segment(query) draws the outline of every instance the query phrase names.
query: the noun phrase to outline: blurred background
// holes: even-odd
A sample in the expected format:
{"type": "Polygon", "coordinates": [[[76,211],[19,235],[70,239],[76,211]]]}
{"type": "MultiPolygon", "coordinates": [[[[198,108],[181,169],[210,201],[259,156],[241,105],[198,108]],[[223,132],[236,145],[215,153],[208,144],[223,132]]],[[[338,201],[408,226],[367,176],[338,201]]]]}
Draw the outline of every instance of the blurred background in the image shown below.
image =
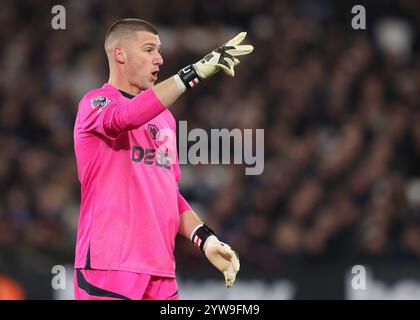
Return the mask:
{"type": "Polygon", "coordinates": [[[247,42],[254,44],[255,52],[241,60],[234,79],[218,75],[181,97],[172,109],[177,121],[188,121],[188,129],[265,129],[265,170],[260,176],[246,176],[242,165],[182,165],[181,190],[197,213],[218,233],[219,237],[237,250],[241,259],[241,270],[234,288],[226,290],[221,276],[189,241],[179,238],[176,246],[177,268],[181,299],[420,299],[420,111],[419,106],[420,66],[419,51],[420,2],[415,0],[347,1],[319,0],[279,1],[259,0],[205,1],[182,0],[126,1],[95,0],[51,1],[32,0],[22,1],[2,0],[0,14],[0,299],[72,299],[72,268],[80,197],[72,135],[78,101],[86,91],[100,86],[108,80],[107,62],[103,49],[104,36],[111,23],[122,17],[144,18],[155,24],[160,32],[164,62],[159,79],[172,75],[182,67],[195,61],[239,31],[248,31],[247,42]],[[51,8],[58,3],[66,8],[66,30],[53,30],[51,8]],[[366,10],[366,30],[353,30],[353,5],[363,5],[366,10]],[[366,290],[356,290],[351,286],[355,264],[366,268],[366,290]],[[66,290],[51,288],[56,264],[66,267],[66,290]]]}

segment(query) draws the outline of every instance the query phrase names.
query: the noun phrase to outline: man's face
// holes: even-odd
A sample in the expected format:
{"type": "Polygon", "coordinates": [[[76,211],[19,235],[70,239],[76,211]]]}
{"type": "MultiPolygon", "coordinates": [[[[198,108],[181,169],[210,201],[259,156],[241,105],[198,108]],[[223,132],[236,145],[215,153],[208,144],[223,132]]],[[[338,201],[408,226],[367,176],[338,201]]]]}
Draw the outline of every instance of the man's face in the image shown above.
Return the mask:
{"type": "Polygon", "coordinates": [[[130,41],[126,49],[126,69],[127,77],[130,83],[142,90],[152,87],[157,80],[159,70],[159,66],[163,64],[163,59],[160,53],[160,49],[161,43],[158,35],[145,31],[136,32],[136,41],[130,41]]]}

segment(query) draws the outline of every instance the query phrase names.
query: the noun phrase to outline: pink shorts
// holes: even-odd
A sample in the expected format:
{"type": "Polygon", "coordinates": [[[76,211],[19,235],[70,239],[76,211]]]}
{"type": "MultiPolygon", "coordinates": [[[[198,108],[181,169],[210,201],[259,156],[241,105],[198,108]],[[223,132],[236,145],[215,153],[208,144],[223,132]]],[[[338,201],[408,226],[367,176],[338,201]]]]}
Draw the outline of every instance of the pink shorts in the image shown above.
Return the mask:
{"type": "Polygon", "coordinates": [[[168,278],[124,271],[112,270],[75,269],[74,278],[74,291],[76,300],[179,300],[176,278],[168,278]]]}

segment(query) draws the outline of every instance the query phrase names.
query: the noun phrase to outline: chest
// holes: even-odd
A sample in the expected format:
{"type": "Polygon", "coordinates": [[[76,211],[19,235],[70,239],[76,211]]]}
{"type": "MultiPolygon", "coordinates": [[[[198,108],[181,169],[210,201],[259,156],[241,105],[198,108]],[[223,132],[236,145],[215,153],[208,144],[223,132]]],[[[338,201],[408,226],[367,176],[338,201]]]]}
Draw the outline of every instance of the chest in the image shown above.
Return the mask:
{"type": "Polygon", "coordinates": [[[143,163],[146,165],[151,165],[161,167],[169,170],[171,165],[176,158],[176,132],[175,121],[173,117],[168,111],[164,111],[155,118],[136,129],[128,132],[128,139],[131,151],[131,160],[138,163],[143,163]]]}

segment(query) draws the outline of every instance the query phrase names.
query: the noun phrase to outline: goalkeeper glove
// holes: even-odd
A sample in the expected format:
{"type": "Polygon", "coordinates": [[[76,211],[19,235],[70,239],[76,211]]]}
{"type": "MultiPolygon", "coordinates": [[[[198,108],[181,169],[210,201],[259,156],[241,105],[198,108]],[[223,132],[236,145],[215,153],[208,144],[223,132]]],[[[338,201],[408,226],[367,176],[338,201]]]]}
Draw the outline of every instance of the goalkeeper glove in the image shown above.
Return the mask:
{"type": "Polygon", "coordinates": [[[186,88],[190,89],[202,80],[208,78],[216,73],[221,69],[228,75],[233,77],[235,73],[234,71],[234,67],[241,62],[235,57],[248,54],[253,51],[253,45],[240,45],[246,36],[246,32],[241,32],[235,37],[205,56],[205,57],[193,65],[189,65],[178,72],[175,80],[186,88]]]}
{"type": "Polygon", "coordinates": [[[210,262],[221,272],[222,272],[225,278],[226,287],[229,288],[233,285],[236,279],[236,275],[240,268],[240,264],[238,256],[235,251],[233,251],[229,245],[219,241],[212,230],[205,225],[201,225],[193,232],[192,241],[203,251],[210,262]]]}
{"type": "Polygon", "coordinates": [[[236,279],[236,275],[240,268],[240,264],[238,256],[235,251],[232,250],[230,246],[224,243],[219,241],[214,235],[211,239],[210,237],[205,245],[204,252],[209,261],[221,272],[223,273],[225,277],[226,287],[229,288],[233,285],[236,279]]]}

